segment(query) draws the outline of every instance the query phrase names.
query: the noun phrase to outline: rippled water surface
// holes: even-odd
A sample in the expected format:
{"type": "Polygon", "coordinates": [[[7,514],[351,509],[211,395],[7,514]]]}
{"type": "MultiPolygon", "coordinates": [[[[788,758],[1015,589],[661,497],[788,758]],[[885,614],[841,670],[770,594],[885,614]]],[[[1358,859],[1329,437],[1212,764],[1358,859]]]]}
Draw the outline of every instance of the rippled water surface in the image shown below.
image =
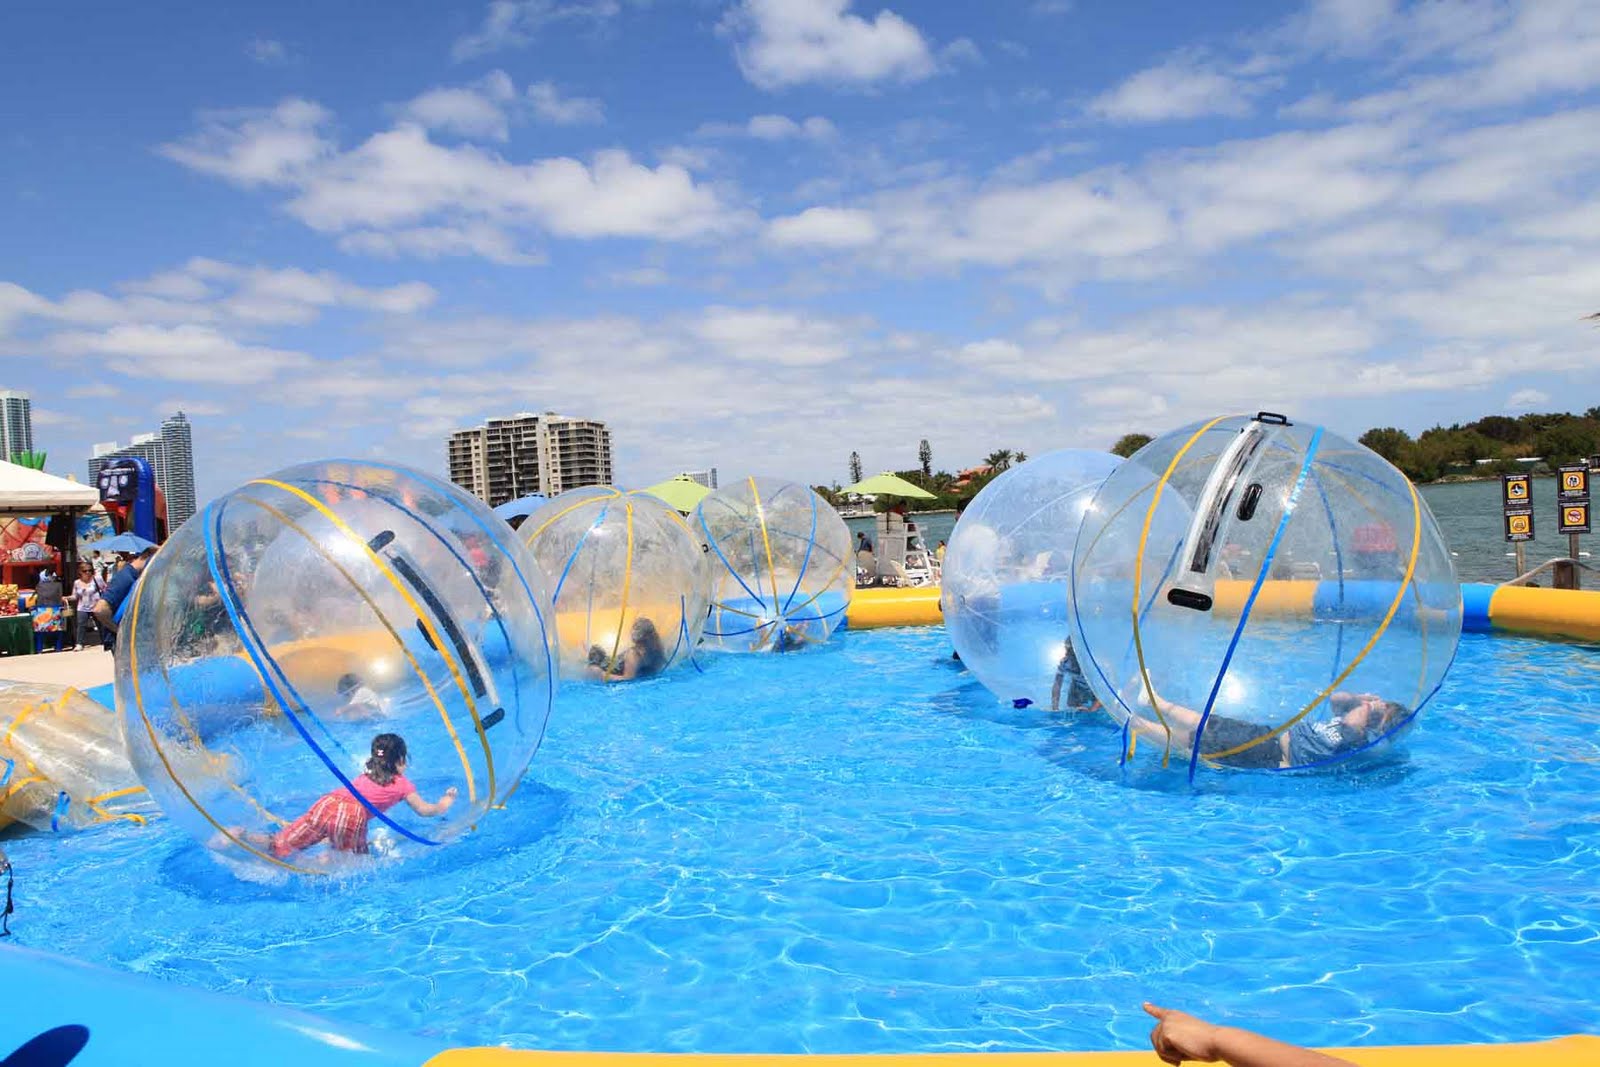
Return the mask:
{"type": "Polygon", "coordinates": [[[1420,1043],[1541,1038],[1591,1028],[1600,981],[1600,651],[1568,645],[1468,636],[1449,682],[1394,761],[1364,774],[1293,779],[1213,774],[1191,790],[1179,774],[1119,772],[1111,728],[1000,707],[951,661],[942,630],[855,633],[796,656],[707,659],[706,670],[639,685],[565,690],[543,749],[511,805],[470,838],[403,867],[338,885],[261,886],[233,880],[171,826],[7,841],[17,872],[19,942],[185,984],[306,1008],[348,1021],[433,1033],[453,1042],[609,1050],[819,1052],[1138,1047],[1148,1027],[1138,1002],[1149,997],[1309,1043],[1420,1043]]]}

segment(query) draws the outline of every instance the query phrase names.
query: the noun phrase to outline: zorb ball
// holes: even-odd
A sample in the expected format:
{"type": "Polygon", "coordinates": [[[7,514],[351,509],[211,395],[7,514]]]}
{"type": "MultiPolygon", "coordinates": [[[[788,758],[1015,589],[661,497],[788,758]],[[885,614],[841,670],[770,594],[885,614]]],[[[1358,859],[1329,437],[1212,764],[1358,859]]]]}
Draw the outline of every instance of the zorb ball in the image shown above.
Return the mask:
{"type": "Polygon", "coordinates": [[[952,532],[943,563],[941,601],[947,632],[964,665],[997,697],[1017,704],[1061,709],[1093,702],[1071,668],[1069,602],[1072,554],[1079,527],[1096,491],[1122,461],[1107,453],[1067,448],[1040,456],[998,475],[969,503],[952,532]]]}
{"type": "Polygon", "coordinates": [[[691,519],[691,526],[708,547],[714,578],[711,614],[704,633],[707,643],[723,650],[743,652],[782,651],[825,641],[843,618],[855,586],[854,561],[849,531],[842,517],[806,485],[752,476],[704,497],[691,519]]]}
{"type": "Polygon", "coordinates": [[[543,578],[510,528],[459,488],[426,474],[376,463],[330,462],[293,467],[247,483],[212,502],[183,526],[150,561],[133,592],[118,635],[115,693],[131,760],[140,779],[172,819],[237,867],[325,874],[368,851],[412,856],[452,840],[506,801],[539,746],[558,679],[547,627],[551,612],[543,578]],[[409,755],[403,773],[430,802],[453,786],[459,795],[442,818],[422,818],[403,802],[387,807],[350,793],[380,734],[399,734],[409,755]],[[289,829],[304,814],[325,830],[338,806],[337,832],[325,843],[289,829]]]}
{"type": "Polygon", "coordinates": [[[1075,648],[1087,682],[1123,727],[1124,756],[1152,756],[1194,774],[1201,766],[1280,770],[1327,766],[1373,751],[1393,738],[1412,721],[1441,685],[1460,639],[1461,596],[1448,550],[1425,502],[1406,478],[1377,454],[1326,429],[1264,414],[1213,418],[1152,441],[1104,483],[1079,533],[1074,564],[1075,648]]]}
{"type": "Polygon", "coordinates": [[[709,595],[709,571],[702,546],[680,514],[651,494],[623,492],[605,485],[573,489],[550,500],[525,520],[518,531],[552,588],[559,655],[568,676],[604,680],[621,680],[656,675],[691,657],[705,622],[709,595]]]}

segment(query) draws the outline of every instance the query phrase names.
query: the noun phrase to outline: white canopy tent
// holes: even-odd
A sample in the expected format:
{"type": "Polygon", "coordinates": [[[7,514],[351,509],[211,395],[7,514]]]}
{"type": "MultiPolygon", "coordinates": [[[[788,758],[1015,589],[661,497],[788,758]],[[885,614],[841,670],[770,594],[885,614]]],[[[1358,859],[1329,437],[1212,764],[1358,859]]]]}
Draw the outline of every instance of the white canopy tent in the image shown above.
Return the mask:
{"type": "Polygon", "coordinates": [[[24,516],[44,516],[63,512],[74,513],[85,511],[99,504],[99,493],[97,488],[0,460],[0,518],[24,516]]]}

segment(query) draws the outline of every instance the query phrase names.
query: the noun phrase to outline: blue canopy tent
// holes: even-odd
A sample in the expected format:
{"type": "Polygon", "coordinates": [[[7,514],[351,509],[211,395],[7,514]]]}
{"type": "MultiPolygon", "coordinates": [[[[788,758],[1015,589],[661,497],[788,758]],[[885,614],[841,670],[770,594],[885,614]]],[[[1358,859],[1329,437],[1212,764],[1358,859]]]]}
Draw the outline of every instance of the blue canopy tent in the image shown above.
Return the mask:
{"type": "Polygon", "coordinates": [[[150,548],[159,547],[154,543],[131,532],[119,534],[107,539],[85,544],[84,549],[105,552],[118,552],[138,554],[150,548]]]}
{"type": "Polygon", "coordinates": [[[521,521],[540,507],[548,499],[542,494],[531,494],[502,504],[493,509],[495,514],[514,528],[520,525],[521,521]]]}

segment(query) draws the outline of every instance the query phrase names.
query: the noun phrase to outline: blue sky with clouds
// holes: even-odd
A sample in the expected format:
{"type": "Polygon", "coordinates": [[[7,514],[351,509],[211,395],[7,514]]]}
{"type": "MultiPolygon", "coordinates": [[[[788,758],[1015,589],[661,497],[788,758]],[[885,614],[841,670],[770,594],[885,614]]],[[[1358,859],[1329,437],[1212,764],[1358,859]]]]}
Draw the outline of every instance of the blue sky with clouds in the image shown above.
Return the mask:
{"type": "Polygon", "coordinates": [[[56,471],[81,470],[92,443],[151,429],[179,405],[193,416],[202,497],[293,460],[371,453],[441,471],[447,433],[494,415],[551,409],[611,423],[620,483],[640,485],[688,467],[842,480],[852,448],[870,469],[913,466],[919,437],[930,438],[938,467],[968,466],[992,448],[1106,447],[1125,430],[1157,431],[1224,410],[1277,408],[1354,433],[1378,423],[1419,429],[1495,411],[1583,408],[1600,402],[1600,334],[1582,320],[1600,301],[1600,24],[1590,0],[1181,4],[1082,0],[880,3],[875,0],[409,0],[405,2],[188,5],[7,5],[0,18],[0,354],[4,385],[33,392],[36,435],[56,471]]]}

